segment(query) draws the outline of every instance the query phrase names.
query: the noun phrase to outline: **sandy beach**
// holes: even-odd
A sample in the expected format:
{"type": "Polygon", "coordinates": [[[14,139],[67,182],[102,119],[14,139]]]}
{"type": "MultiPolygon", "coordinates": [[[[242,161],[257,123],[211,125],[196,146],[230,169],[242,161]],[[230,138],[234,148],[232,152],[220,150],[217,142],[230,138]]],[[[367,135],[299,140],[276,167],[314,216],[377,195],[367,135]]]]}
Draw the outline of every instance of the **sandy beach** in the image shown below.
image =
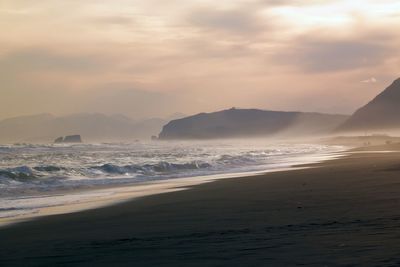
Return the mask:
{"type": "Polygon", "coordinates": [[[300,265],[315,266],[396,266],[400,264],[398,252],[400,248],[400,154],[398,146],[383,146],[378,148],[355,151],[341,158],[309,166],[305,169],[271,173],[257,176],[221,180],[194,186],[188,190],[172,192],[145,197],[107,207],[82,212],[44,217],[31,221],[0,228],[0,266],[296,266],[300,265]]]}

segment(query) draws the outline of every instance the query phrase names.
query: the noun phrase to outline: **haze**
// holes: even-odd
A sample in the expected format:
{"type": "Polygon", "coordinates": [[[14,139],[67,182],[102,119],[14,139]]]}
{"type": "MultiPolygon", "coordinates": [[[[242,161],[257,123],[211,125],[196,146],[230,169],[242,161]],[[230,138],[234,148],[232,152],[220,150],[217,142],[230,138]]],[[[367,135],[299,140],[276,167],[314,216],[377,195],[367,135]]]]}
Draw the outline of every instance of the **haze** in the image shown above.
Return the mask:
{"type": "Polygon", "coordinates": [[[121,113],[136,118],[166,116],[178,111],[186,114],[223,109],[233,106],[280,110],[314,111],[347,114],[364,104],[396,77],[400,71],[399,39],[400,5],[399,1],[356,1],[256,0],[252,1],[164,0],[65,1],[53,0],[34,1],[30,0],[3,0],[0,4],[0,118],[47,112],[59,115],[82,112],[121,113]]]}

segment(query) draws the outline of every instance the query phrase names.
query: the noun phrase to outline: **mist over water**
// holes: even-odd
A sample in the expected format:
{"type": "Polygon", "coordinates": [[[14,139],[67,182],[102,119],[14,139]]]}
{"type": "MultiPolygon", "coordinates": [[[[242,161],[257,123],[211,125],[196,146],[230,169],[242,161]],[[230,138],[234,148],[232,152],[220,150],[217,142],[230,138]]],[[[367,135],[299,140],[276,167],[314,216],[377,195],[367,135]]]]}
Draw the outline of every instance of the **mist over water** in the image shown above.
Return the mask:
{"type": "Polygon", "coordinates": [[[26,201],[20,201],[35,196],[38,206],[51,205],[42,199],[38,200],[36,196],[58,194],[62,191],[66,200],[72,200],[65,196],[77,189],[90,188],[101,186],[127,185],[144,182],[177,178],[192,177],[220,174],[241,173],[268,170],[287,167],[297,164],[315,161],[322,158],[332,152],[343,150],[344,147],[309,144],[273,144],[263,141],[230,140],[230,141],[184,142],[114,143],[104,144],[54,145],[18,145],[0,146],[0,202],[3,208],[0,212],[0,217],[9,216],[11,211],[27,208],[26,201]]]}

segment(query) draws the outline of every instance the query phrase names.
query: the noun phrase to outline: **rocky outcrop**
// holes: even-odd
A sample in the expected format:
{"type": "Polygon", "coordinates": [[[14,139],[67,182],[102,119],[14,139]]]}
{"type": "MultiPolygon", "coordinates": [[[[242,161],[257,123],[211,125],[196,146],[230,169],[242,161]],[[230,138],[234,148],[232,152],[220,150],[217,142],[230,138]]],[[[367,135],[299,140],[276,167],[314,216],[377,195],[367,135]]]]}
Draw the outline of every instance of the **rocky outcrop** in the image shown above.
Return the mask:
{"type": "Polygon", "coordinates": [[[80,135],[68,135],[70,136],[61,137],[57,137],[59,138],[55,139],[54,143],[82,143],[82,139],[80,135]]]}
{"type": "Polygon", "coordinates": [[[176,119],[177,114],[172,118],[156,118],[139,120],[137,121],[123,115],[109,115],[94,113],[80,113],[59,117],[46,114],[31,116],[25,116],[0,120],[0,143],[18,143],[16,142],[37,143],[48,142],[56,137],[71,133],[78,133],[83,136],[86,142],[116,142],[125,141],[129,142],[138,139],[146,140],[153,135],[158,135],[164,125],[172,119],[176,119]]]}
{"type": "Polygon", "coordinates": [[[54,142],[55,143],[63,143],[64,139],[64,137],[59,137],[55,139],[54,142]]]}

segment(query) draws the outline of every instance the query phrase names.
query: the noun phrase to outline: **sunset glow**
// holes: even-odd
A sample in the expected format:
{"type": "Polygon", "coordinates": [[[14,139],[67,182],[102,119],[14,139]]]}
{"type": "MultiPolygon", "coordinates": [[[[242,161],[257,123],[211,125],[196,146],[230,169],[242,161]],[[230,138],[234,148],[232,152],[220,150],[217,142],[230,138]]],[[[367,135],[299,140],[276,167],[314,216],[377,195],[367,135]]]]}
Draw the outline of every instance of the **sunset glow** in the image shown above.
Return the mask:
{"type": "Polygon", "coordinates": [[[399,1],[305,1],[299,0],[271,1],[267,0],[237,1],[135,1],[121,0],[109,2],[91,1],[55,1],[5,0],[0,5],[0,69],[1,92],[3,96],[0,100],[1,117],[47,112],[61,114],[80,112],[124,113],[134,117],[149,117],[181,112],[190,114],[202,111],[226,108],[232,105],[267,109],[319,111],[341,113],[350,113],[377,93],[390,81],[397,77],[400,70],[399,46],[400,6],[399,1]],[[121,104],[110,109],[100,105],[106,98],[121,104]],[[138,95],[146,95],[146,99],[154,99],[145,108],[141,106],[142,101],[138,95]],[[63,99],[62,103],[53,104],[59,97],[63,99]],[[361,82],[373,78],[373,82],[361,82]],[[21,100],[21,95],[29,96],[21,100]],[[326,101],[320,99],[325,95],[326,101]]]}

